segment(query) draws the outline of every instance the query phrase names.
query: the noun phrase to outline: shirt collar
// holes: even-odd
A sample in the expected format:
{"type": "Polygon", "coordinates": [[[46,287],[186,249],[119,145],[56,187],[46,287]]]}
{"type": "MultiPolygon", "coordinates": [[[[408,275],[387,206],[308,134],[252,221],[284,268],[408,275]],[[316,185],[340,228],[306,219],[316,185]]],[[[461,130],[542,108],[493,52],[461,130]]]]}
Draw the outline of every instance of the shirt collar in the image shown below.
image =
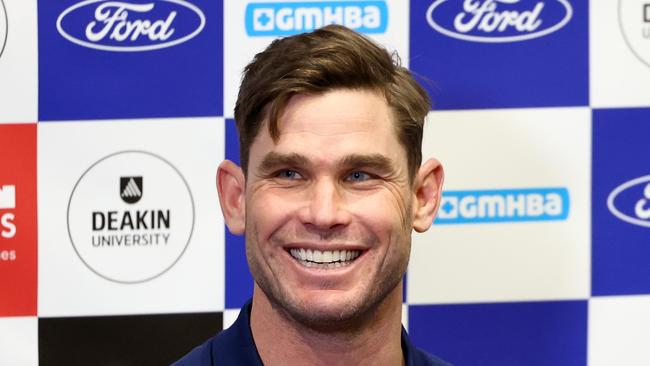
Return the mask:
{"type": "MultiPolygon", "coordinates": [[[[238,361],[245,361],[247,365],[263,365],[254,341],[250,325],[250,314],[252,306],[252,300],[249,300],[242,308],[236,321],[226,332],[230,332],[234,339],[238,340],[233,346],[237,348],[230,351],[239,352],[238,361]]],[[[401,346],[406,366],[416,366],[419,352],[415,346],[411,343],[406,330],[402,326],[401,335],[401,346]]],[[[214,359],[219,359],[218,355],[213,355],[214,359]]]]}

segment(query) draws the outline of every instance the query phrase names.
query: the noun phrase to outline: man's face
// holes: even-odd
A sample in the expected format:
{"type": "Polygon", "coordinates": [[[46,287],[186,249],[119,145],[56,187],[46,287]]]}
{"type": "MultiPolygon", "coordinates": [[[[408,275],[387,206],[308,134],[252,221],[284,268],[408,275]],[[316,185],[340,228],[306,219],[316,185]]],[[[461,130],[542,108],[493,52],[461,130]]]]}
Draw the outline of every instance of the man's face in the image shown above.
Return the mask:
{"type": "Polygon", "coordinates": [[[251,146],[246,191],[246,226],[247,254],[251,271],[257,283],[272,303],[278,305],[296,320],[309,325],[322,325],[332,321],[354,320],[377,305],[392,291],[397,291],[408,261],[413,217],[412,202],[415,198],[409,182],[406,153],[396,136],[392,113],[384,98],[379,93],[357,90],[337,90],[314,96],[298,95],[291,99],[279,121],[280,136],[276,143],[272,140],[265,124],[251,146]]]}

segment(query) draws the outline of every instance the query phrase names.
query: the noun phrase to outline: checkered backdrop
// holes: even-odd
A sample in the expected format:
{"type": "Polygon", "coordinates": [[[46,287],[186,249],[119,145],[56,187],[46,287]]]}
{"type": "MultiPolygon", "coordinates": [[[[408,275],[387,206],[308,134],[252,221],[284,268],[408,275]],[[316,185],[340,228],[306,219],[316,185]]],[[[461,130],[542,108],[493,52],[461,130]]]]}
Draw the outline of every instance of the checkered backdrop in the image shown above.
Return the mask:
{"type": "Polygon", "coordinates": [[[424,155],[441,159],[448,175],[439,217],[430,231],[416,236],[406,281],[404,320],[415,344],[458,365],[650,365],[650,113],[650,0],[410,0],[324,1],[106,0],[0,0],[0,365],[130,365],[167,364],[232,322],[240,306],[251,295],[252,281],[245,262],[243,239],[226,232],[218,207],[214,173],[221,159],[239,160],[233,110],[242,67],[274,38],[306,31],[327,23],[342,23],[399,52],[403,63],[416,73],[435,103],[425,130],[424,155]]]}

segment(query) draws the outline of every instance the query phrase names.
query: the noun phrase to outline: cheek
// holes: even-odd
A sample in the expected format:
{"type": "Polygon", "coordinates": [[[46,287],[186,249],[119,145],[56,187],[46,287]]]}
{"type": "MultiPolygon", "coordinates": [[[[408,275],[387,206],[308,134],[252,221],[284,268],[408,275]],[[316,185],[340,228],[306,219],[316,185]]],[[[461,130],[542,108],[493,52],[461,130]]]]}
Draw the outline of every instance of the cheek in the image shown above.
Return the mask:
{"type": "Polygon", "coordinates": [[[353,206],[355,211],[363,214],[374,221],[380,221],[385,224],[390,223],[397,223],[402,226],[404,226],[410,223],[410,202],[405,198],[410,196],[393,187],[385,187],[373,194],[354,200],[353,206]]]}
{"type": "Polygon", "coordinates": [[[387,189],[374,195],[355,200],[354,204],[350,208],[356,218],[365,226],[382,239],[392,241],[397,237],[410,234],[411,228],[410,212],[408,203],[398,194],[387,189]]]}
{"type": "Polygon", "coordinates": [[[296,200],[286,198],[287,197],[271,193],[265,192],[262,194],[256,194],[252,195],[247,199],[246,206],[246,224],[247,234],[251,233],[255,235],[259,241],[268,241],[275,231],[279,230],[289,219],[296,210],[296,200]]]}

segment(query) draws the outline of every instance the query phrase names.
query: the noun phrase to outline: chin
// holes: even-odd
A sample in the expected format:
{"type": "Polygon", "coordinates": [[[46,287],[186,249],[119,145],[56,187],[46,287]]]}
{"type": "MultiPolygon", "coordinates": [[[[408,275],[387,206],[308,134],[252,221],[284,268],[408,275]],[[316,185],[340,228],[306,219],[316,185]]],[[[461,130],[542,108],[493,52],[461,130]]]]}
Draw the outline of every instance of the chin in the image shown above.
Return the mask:
{"type": "Polygon", "coordinates": [[[304,326],[321,331],[332,330],[337,330],[347,328],[351,325],[361,322],[368,314],[368,307],[358,302],[346,302],[340,301],[308,301],[298,304],[285,304],[284,310],[291,318],[304,326]]]}
{"type": "Polygon", "coordinates": [[[288,317],[306,327],[322,332],[330,332],[341,331],[360,327],[364,322],[369,320],[371,316],[383,301],[387,300],[387,294],[373,291],[367,294],[356,292],[348,294],[338,291],[321,291],[307,293],[300,296],[287,296],[283,298],[272,299],[288,317]]]}

